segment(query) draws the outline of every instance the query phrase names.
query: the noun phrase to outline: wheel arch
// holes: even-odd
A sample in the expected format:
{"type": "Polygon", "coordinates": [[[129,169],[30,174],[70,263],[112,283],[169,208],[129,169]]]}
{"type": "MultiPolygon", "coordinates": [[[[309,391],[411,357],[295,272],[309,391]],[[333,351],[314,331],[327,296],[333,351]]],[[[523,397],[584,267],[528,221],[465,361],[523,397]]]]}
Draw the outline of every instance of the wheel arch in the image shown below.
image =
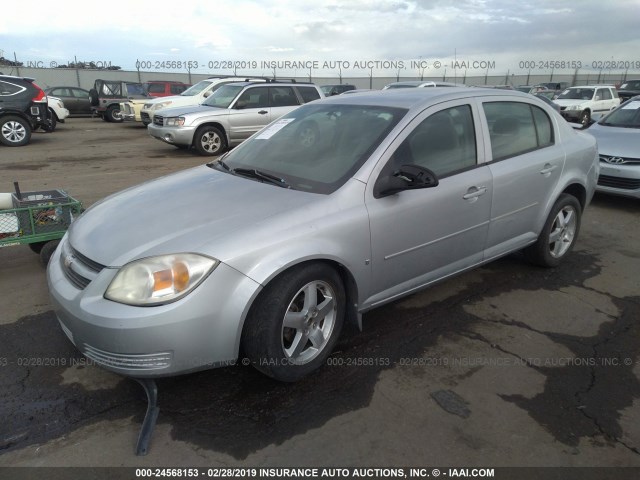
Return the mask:
{"type": "Polygon", "coordinates": [[[560,193],[569,194],[573,196],[577,199],[580,204],[582,210],[584,210],[587,204],[587,193],[586,189],[582,184],[578,183],[572,183],[566,186],[560,193]]]}
{"type": "Polygon", "coordinates": [[[209,126],[219,129],[224,136],[228,146],[229,144],[229,138],[227,130],[224,127],[220,122],[212,121],[207,121],[203,123],[199,125],[198,125],[194,133],[194,136],[192,142],[192,146],[196,145],[195,144],[196,136],[197,131],[201,128],[209,126]]]}
{"type": "Polygon", "coordinates": [[[358,312],[358,289],[355,277],[348,267],[336,259],[324,256],[301,259],[287,264],[272,273],[265,281],[261,282],[262,287],[252,298],[251,303],[245,311],[245,315],[243,316],[236,341],[236,353],[241,354],[240,348],[246,321],[253,307],[268,285],[285,273],[297,268],[302,268],[306,265],[317,263],[321,263],[327,265],[338,273],[343,283],[346,303],[345,319],[345,323],[351,327],[355,326],[361,328],[360,314],[358,312]]]}

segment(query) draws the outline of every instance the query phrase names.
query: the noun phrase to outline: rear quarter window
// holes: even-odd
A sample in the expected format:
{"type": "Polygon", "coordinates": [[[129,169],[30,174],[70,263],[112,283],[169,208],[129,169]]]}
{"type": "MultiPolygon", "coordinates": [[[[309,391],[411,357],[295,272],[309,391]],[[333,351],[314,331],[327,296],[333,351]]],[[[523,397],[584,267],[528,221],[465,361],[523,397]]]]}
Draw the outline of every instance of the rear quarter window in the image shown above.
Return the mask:
{"type": "Polygon", "coordinates": [[[303,99],[303,103],[307,103],[321,98],[316,88],[312,87],[306,87],[298,86],[297,89],[303,99]]]}
{"type": "Polygon", "coordinates": [[[2,81],[0,81],[0,96],[6,96],[13,95],[22,91],[26,89],[24,88],[19,86],[8,82],[2,81]]]}

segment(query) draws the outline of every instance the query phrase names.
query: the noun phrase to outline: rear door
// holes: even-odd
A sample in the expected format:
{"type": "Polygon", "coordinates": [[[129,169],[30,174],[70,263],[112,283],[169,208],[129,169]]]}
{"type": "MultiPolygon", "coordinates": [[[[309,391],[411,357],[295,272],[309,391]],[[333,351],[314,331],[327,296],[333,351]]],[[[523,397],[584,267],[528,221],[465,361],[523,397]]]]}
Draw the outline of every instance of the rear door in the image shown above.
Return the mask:
{"type": "Polygon", "coordinates": [[[482,101],[482,109],[484,113],[484,137],[490,139],[486,152],[493,181],[491,216],[485,259],[489,259],[529,244],[536,239],[546,216],[547,205],[563,169],[565,156],[564,149],[555,141],[556,135],[553,122],[544,109],[528,102],[500,97],[493,97],[482,101]]]}
{"type": "Polygon", "coordinates": [[[301,104],[293,88],[288,86],[273,86],[269,88],[270,103],[271,107],[270,112],[271,116],[270,121],[275,120],[288,113],[301,104]]]}

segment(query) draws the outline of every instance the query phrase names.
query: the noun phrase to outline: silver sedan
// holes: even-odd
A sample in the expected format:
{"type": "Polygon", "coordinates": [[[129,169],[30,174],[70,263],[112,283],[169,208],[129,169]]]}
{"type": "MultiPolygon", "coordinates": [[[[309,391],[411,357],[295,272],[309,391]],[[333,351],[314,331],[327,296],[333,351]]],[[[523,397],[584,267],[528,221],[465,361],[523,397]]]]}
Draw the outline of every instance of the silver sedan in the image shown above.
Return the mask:
{"type": "Polygon", "coordinates": [[[640,96],[636,96],[626,102],[585,131],[596,138],[598,144],[601,166],[600,174],[596,190],[612,194],[640,198],[640,96]]]}
{"type": "Polygon", "coordinates": [[[439,88],[394,90],[337,96],[302,106],[274,122],[225,155],[213,162],[126,190],[95,205],[74,222],[48,266],[48,283],[62,330],[83,354],[114,372],[137,377],[166,376],[235,363],[240,351],[255,368],[280,381],[296,381],[323,365],[337,340],[344,322],[360,323],[364,312],[522,248],[533,263],[549,267],[559,264],[576,243],[582,213],[592,198],[600,168],[594,138],[572,129],[553,109],[535,97],[517,92],[482,89],[439,88]]]}

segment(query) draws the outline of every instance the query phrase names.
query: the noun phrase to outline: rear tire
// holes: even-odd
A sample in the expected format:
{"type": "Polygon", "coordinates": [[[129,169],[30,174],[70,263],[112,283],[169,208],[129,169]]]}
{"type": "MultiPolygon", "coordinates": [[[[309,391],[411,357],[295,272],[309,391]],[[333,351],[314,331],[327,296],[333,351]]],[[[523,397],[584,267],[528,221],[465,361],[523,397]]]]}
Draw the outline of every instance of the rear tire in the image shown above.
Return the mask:
{"type": "Polygon", "coordinates": [[[336,343],[343,325],[346,307],[346,298],[343,283],[338,273],[331,267],[323,263],[313,263],[300,266],[285,272],[268,284],[260,294],[252,306],[243,328],[242,341],[242,350],[256,369],[277,380],[287,382],[297,381],[324,365],[336,343]]]}
{"type": "Polygon", "coordinates": [[[32,132],[32,128],[28,121],[18,116],[8,115],[9,116],[0,117],[0,143],[7,146],[16,147],[28,144],[30,140],[32,132]]]}
{"type": "Polygon", "coordinates": [[[528,260],[537,265],[544,267],[556,267],[570,253],[574,246],[579,233],[582,211],[580,203],[574,196],[567,194],[562,194],[553,206],[537,241],[525,249],[524,253],[528,260]]]}
{"type": "Polygon", "coordinates": [[[122,114],[120,108],[114,105],[113,105],[109,107],[108,108],[105,113],[105,120],[109,121],[110,122],[118,123],[123,122],[123,119],[122,114]]]}

